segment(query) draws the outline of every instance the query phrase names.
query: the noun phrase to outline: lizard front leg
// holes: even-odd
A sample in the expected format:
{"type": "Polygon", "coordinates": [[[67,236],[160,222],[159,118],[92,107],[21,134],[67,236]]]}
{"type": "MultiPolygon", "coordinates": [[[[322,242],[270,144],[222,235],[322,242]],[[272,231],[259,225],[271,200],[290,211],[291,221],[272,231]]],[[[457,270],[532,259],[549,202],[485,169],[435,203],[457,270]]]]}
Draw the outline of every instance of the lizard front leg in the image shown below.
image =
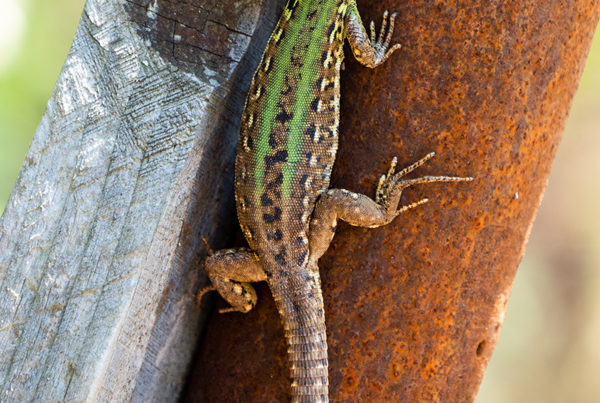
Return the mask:
{"type": "Polygon", "coordinates": [[[361,194],[351,192],[344,189],[330,189],[321,195],[317,203],[310,223],[309,244],[311,257],[315,262],[325,253],[334,235],[338,218],[352,225],[372,228],[388,224],[399,214],[427,202],[428,198],[400,207],[398,205],[402,191],[408,187],[414,185],[435,182],[447,182],[470,181],[471,177],[427,176],[414,179],[402,179],[402,177],[422,165],[428,160],[433,157],[435,153],[430,153],[422,159],[400,171],[395,173],[396,158],[394,158],[387,174],[382,176],[377,187],[375,200],[361,194]]]}
{"type": "Polygon", "coordinates": [[[360,17],[355,0],[351,0],[348,6],[348,10],[345,20],[345,36],[349,43],[355,58],[362,64],[369,68],[373,68],[384,62],[393,52],[402,46],[398,43],[388,49],[394,29],[394,25],[396,13],[393,13],[389,18],[389,29],[386,35],[386,28],[388,28],[388,10],[384,12],[381,30],[378,36],[376,35],[374,21],[370,22],[370,36],[368,35],[360,17]]]}
{"type": "Polygon", "coordinates": [[[204,268],[211,281],[212,285],[200,291],[197,297],[198,302],[206,292],[216,290],[232,307],[221,309],[220,313],[237,311],[245,313],[251,310],[256,304],[257,298],[255,290],[249,283],[252,282],[265,281],[267,277],[261,265],[258,257],[252,250],[245,248],[240,248],[236,249],[228,249],[217,251],[206,258],[204,262],[204,268]]]}

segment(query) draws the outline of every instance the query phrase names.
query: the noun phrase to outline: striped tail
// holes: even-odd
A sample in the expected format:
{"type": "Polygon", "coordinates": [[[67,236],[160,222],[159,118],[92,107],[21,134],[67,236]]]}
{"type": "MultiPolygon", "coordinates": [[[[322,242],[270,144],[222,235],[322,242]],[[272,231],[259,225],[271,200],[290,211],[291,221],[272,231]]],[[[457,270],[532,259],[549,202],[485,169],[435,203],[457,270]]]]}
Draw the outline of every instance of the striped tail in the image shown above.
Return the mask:
{"type": "Polygon", "coordinates": [[[272,292],[281,316],[288,347],[288,354],[292,381],[291,390],[293,403],[307,403],[328,402],[328,369],[326,332],[322,292],[321,292],[319,275],[317,271],[311,271],[300,274],[291,274],[276,288],[271,284],[272,292]]]}

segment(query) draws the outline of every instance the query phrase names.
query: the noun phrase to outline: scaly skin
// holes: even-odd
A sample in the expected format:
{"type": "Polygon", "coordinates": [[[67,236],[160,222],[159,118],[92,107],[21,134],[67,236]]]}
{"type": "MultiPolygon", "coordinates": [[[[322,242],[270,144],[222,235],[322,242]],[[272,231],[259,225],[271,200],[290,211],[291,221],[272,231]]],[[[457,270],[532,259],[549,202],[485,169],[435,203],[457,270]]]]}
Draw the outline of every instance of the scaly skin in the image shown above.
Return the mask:
{"type": "Polygon", "coordinates": [[[250,247],[216,252],[206,259],[205,268],[213,285],[203,291],[216,289],[232,306],[224,311],[248,312],[256,304],[256,294],[249,282],[268,281],[283,322],[291,369],[293,402],[328,402],[328,371],[324,308],[317,262],[329,246],[339,219],[361,226],[374,227],[386,224],[401,212],[421,204],[425,200],[397,209],[402,189],[415,184],[439,181],[462,181],[471,178],[433,177],[404,180],[400,178],[427,160],[433,153],[400,173],[394,174],[395,158],[389,171],[380,181],[375,200],[341,189],[327,189],[338,146],[340,71],[343,58],[343,40],[348,39],[355,58],[366,66],[373,68],[385,61],[399,45],[388,48],[393,30],[394,14],[390,19],[387,33],[388,14],[384,14],[383,25],[377,38],[372,22],[369,38],[359,16],[355,0],[289,0],[268,44],[250,87],[243,115],[236,160],[235,179],[236,206],[240,225],[250,247]]]}

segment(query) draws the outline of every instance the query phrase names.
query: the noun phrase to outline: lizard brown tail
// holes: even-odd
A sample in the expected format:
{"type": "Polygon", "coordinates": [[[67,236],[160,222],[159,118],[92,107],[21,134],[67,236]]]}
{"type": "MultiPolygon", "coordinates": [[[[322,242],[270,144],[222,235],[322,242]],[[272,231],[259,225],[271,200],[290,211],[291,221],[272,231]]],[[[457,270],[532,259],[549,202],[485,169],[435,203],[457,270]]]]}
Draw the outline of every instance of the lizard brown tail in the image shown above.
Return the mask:
{"type": "MultiPolygon", "coordinates": [[[[328,372],[327,349],[325,321],[323,306],[323,301],[318,273],[309,273],[296,281],[289,279],[283,283],[287,285],[285,292],[271,288],[280,313],[288,346],[288,353],[292,382],[291,390],[293,403],[307,403],[328,402],[328,372]]],[[[293,275],[289,277],[297,277],[293,275]]]]}

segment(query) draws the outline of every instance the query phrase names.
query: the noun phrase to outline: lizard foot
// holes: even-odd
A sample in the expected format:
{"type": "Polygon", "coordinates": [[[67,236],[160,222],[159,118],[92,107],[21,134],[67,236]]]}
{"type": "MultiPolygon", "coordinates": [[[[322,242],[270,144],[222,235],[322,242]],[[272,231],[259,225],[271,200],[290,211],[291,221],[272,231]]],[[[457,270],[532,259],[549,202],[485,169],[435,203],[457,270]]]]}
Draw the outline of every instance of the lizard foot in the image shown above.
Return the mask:
{"type": "Polygon", "coordinates": [[[404,212],[427,202],[427,197],[416,202],[398,208],[398,204],[402,191],[408,187],[419,184],[438,182],[452,182],[473,181],[472,177],[431,176],[429,176],[413,179],[401,179],[406,175],[422,165],[435,156],[435,152],[431,152],[421,159],[398,172],[394,172],[398,160],[394,156],[387,174],[382,175],[377,186],[375,201],[386,209],[389,213],[391,219],[404,212]]]}
{"type": "Polygon", "coordinates": [[[389,29],[386,35],[386,29],[388,26],[388,10],[384,11],[381,29],[378,37],[377,38],[374,21],[371,21],[370,26],[370,36],[369,41],[376,54],[377,64],[384,62],[393,52],[401,48],[400,43],[394,44],[390,49],[389,47],[394,29],[394,24],[397,13],[393,12],[389,18],[389,29]]]}
{"type": "Polygon", "coordinates": [[[257,301],[257,295],[250,282],[264,281],[267,279],[258,257],[252,250],[244,248],[218,250],[217,252],[209,251],[210,255],[204,260],[204,268],[210,280],[212,285],[201,290],[197,297],[198,301],[207,292],[215,290],[232,306],[220,310],[221,313],[234,311],[246,313],[254,307],[257,301]]]}

